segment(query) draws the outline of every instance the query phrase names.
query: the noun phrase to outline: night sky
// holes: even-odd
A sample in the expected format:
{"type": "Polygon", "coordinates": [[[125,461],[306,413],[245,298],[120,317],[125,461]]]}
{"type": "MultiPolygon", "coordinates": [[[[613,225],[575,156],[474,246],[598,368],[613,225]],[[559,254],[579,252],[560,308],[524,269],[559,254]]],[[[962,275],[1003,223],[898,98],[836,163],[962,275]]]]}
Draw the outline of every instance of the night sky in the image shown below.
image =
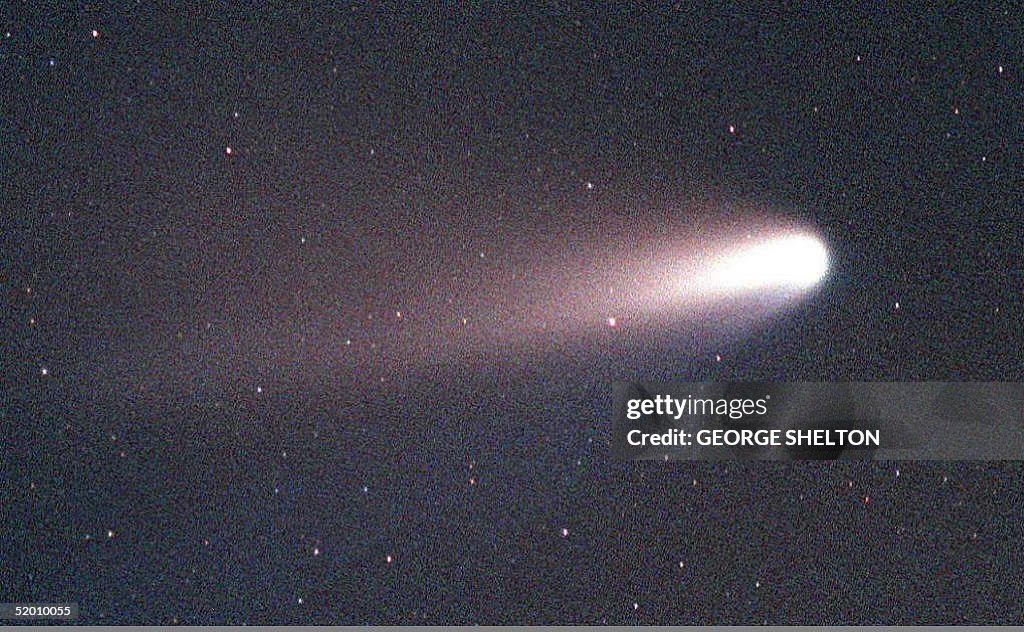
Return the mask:
{"type": "Polygon", "coordinates": [[[631,3],[454,4],[381,3],[322,6],[176,3],[111,5],[30,2],[0,8],[0,159],[3,194],[0,245],[3,488],[0,601],[78,602],[83,623],[612,623],[1024,623],[1024,468],[1017,462],[668,463],[615,461],[610,452],[613,380],[1021,380],[1024,336],[1019,298],[1024,280],[1024,17],[1013,2],[904,13],[878,5],[874,13],[795,5],[765,11],[737,5],[705,13],[684,4],[642,10],[631,3]],[[808,292],[742,294],[713,302],[677,303],[667,276],[732,244],[781,230],[814,234],[830,248],[830,271],[808,292]]]}

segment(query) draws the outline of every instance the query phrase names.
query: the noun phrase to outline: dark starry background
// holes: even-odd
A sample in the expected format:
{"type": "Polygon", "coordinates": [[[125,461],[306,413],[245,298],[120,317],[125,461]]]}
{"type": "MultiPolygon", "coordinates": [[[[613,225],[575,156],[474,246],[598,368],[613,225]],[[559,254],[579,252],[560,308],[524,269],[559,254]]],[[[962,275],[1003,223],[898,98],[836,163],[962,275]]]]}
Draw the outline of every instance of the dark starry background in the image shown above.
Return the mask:
{"type": "Polygon", "coordinates": [[[552,1],[519,8],[479,3],[409,9],[406,3],[260,9],[245,4],[143,3],[120,6],[8,3],[0,12],[3,328],[3,601],[77,601],[87,623],[1024,623],[1024,485],[1018,463],[685,464],[613,462],[609,455],[610,383],[613,379],[1021,379],[1023,17],[1014,3],[980,3],[942,11],[854,13],[810,5],[771,9],[607,6],[552,1]],[[644,332],[585,323],[564,339],[505,340],[506,314],[530,287],[531,270],[569,268],[580,244],[644,244],[648,226],[684,226],[688,209],[722,205],[795,218],[825,235],[833,252],[833,272],[817,294],[752,329],[721,322],[644,332]]]}

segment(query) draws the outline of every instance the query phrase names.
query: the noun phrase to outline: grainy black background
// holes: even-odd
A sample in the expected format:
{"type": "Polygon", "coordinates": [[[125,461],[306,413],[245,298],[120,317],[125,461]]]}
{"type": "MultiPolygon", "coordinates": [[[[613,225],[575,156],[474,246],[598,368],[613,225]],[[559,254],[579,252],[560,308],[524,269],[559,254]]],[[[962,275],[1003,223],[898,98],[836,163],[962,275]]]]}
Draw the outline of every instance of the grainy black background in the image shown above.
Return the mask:
{"type": "Polygon", "coordinates": [[[618,3],[264,5],[182,3],[109,5],[32,2],[0,8],[3,344],[4,541],[0,593],[4,601],[77,601],[84,623],[1021,623],[1024,490],[1019,463],[695,464],[614,462],[608,443],[613,380],[1018,380],[1021,373],[1021,126],[1024,20],[1012,2],[873,12],[788,3],[771,9],[618,3]],[[527,345],[504,335],[533,270],[557,268],[583,243],[644,243],[646,225],[685,225],[693,207],[739,206],[761,217],[792,216],[824,235],[834,256],[830,275],[814,295],[752,328],[717,322],[648,332],[580,323],[573,336],[527,345]],[[435,349],[464,346],[480,356],[428,362],[435,349]]]}

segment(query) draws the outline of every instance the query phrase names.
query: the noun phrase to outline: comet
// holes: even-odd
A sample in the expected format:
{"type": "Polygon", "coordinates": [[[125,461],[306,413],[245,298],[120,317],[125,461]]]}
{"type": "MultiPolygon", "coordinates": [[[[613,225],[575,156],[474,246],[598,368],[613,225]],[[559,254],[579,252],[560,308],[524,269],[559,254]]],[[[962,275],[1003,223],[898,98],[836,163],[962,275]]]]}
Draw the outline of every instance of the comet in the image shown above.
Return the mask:
{"type": "Polygon", "coordinates": [[[806,234],[793,234],[769,238],[752,244],[745,244],[731,249],[711,262],[710,267],[698,276],[692,287],[702,294],[734,293],[769,289],[792,290],[802,290],[812,288],[826,276],[829,266],[829,254],[825,245],[819,238],[806,234]]]}
{"type": "MultiPolygon", "coordinates": [[[[667,250],[647,259],[644,267],[634,268],[617,280],[626,288],[632,281],[634,290],[624,294],[635,298],[630,304],[617,307],[620,314],[632,313],[636,318],[675,319],[700,317],[710,311],[726,309],[718,315],[727,318],[769,313],[783,308],[821,284],[829,274],[830,252],[824,241],[811,231],[791,227],[787,229],[753,230],[742,237],[710,233],[699,244],[677,245],[675,252],[667,250]],[[740,305],[747,307],[741,312],[735,310],[740,305]]],[[[624,317],[618,320],[619,325],[628,324],[628,319],[624,317]]]]}

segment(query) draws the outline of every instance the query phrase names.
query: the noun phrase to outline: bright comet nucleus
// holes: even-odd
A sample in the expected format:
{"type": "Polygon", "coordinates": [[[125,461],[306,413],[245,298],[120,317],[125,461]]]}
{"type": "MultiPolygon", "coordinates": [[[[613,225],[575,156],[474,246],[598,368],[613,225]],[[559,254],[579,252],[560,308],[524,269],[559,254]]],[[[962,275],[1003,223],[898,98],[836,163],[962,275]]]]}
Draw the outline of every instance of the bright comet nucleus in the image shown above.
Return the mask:
{"type": "Polygon", "coordinates": [[[716,261],[701,277],[700,287],[703,291],[718,292],[736,290],[755,290],[775,288],[784,289],[801,289],[813,287],[825,276],[829,265],[828,251],[824,243],[816,237],[805,234],[792,234],[770,238],[750,244],[743,244],[716,261]]]}

